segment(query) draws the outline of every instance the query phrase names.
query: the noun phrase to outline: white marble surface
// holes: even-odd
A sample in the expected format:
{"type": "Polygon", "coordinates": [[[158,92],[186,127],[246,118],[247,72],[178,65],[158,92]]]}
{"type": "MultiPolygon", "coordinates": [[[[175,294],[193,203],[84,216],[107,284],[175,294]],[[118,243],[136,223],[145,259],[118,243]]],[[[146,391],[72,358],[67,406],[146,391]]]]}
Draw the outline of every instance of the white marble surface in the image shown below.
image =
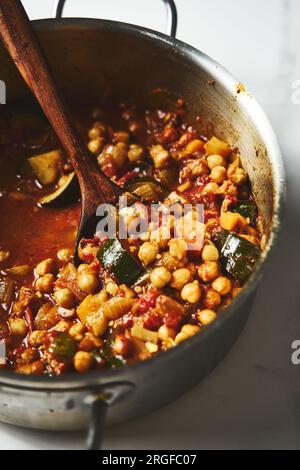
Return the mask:
{"type": "MultiPolygon", "coordinates": [[[[274,448],[300,448],[300,367],[291,365],[291,343],[300,337],[300,279],[299,275],[300,255],[298,235],[300,230],[300,141],[299,136],[300,106],[292,103],[292,84],[300,78],[300,1],[295,0],[177,0],[179,15],[178,37],[216,58],[244,82],[265,108],[275,128],[283,150],[289,182],[289,191],[285,225],[280,245],[261,284],[253,311],[245,330],[232,350],[216,370],[198,386],[174,403],[143,418],[107,429],[104,447],[114,449],[207,448],[274,448]]],[[[164,11],[158,0],[100,0],[69,0],[65,15],[112,18],[132,22],[159,29],[165,28],[164,11]]],[[[83,448],[83,434],[31,431],[0,424],[0,449],[44,449],[83,448]]],[[[23,0],[24,5],[32,18],[51,17],[53,1],[23,0]]]]}

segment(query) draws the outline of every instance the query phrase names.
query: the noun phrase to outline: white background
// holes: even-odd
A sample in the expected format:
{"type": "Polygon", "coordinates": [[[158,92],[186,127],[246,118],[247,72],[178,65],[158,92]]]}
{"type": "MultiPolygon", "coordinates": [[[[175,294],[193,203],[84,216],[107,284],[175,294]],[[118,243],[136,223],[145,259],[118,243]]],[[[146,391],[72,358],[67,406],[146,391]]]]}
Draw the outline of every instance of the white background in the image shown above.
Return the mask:
{"type": "MultiPolygon", "coordinates": [[[[197,387],[172,404],[143,418],[107,429],[104,447],[112,449],[215,448],[300,448],[300,368],[291,364],[291,343],[300,337],[300,252],[299,248],[300,152],[300,105],[291,104],[292,83],[300,78],[300,1],[294,0],[176,0],[179,14],[178,37],[211,55],[234,73],[260,101],[273,123],[283,150],[289,182],[289,191],[285,225],[280,245],[260,287],[254,308],[245,330],[235,346],[216,370],[197,387]]],[[[69,0],[64,15],[108,18],[130,22],[161,30],[165,28],[165,9],[159,0],[69,0]]],[[[45,449],[82,448],[84,435],[77,433],[51,433],[21,429],[0,423],[0,449],[45,449]]],[[[22,0],[31,18],[52,17],[53,1],[22,0]]]]}

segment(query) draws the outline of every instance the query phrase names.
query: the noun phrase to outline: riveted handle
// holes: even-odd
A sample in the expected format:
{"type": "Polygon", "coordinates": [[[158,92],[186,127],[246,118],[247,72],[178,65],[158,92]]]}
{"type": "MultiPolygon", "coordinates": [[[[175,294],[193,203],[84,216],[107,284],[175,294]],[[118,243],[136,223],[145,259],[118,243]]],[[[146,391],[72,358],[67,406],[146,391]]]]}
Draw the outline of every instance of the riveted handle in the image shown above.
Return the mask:
{"type": "MultiPolygon", "coordinates": [[[[176,5],[174,0],[162,0],[166,6],[167,10],[168,19],[167,32],[171,37],[176,37],[177,25],[177,10],[176,5]]],[[[58,19],[62,17],[64,8],[65,6],[66,0],[56,0],[54,6],[54,17],[58,19]]]]}
{"type": "Polygon", "coordinates": [[[135,384],[128,382],[113,382],[101,386],[100,390],[88,394],[85,400],[85,405],[90,408],[90,420],[86,443],[86,450],[100,450],[102,447],[102,443],[104,434],[106,418],[109,407],[112,406],[128,397],[135,390],[135,384]]]}

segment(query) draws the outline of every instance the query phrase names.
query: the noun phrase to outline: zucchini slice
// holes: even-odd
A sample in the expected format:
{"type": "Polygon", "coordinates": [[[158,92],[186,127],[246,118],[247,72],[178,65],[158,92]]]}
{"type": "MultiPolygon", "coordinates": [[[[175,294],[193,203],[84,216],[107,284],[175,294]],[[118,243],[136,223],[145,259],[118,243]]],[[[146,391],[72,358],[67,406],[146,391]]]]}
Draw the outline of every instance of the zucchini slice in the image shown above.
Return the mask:
{"type": "Polygon", "coordinates": [[[150,202],[157,203],[162,200],[166,197],[168,193],[167,189],[150,177],[141,177],[139,178],[130,180],[125,186],[125,189],[139,198],[142,202],[150,202]]]}
{"type": "Polygon", "coordinates": [[[229,231],[227,235],[223,233],[223,238],[219,241],[222,245],[221,251],[220,262],[223,270],[232,276],[236,281],[245,281],[254,270],[261,253],[260,249],[255,245],[247,240],[229,231]]]}
{"type": "Polygon", "coordinates": [[[124,249],[119,240],[115,239],[107,239],[103,244],[99,250],[97,256],[98,259],[104,268],[106,269],[114,275],[120,283],[131,285],[144,271],[144,269],[140,263],[136,260],[124,249]]]}
{"type": "Polygon", "coordinates": [[[74,172],[66,176],[66,180],[65,183],[52,193],[40,198],[38,202],[41,206],[46,207],[53,207],[67,205],[72,203],[79,199],[80,195],[80,191],[78,181],[76,176],[74,172]]]}

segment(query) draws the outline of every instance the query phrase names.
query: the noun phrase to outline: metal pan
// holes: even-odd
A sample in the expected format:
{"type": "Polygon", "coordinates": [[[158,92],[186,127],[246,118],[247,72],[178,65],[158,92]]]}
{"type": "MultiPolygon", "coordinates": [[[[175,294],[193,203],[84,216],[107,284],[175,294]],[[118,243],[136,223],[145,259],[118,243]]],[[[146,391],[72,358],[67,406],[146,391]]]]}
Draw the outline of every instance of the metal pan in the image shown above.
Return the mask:
{"type": "MultiPolygon", "coordinates": [[[[64,4],[62,0],[58,2],[56,19],[34,21],[33,23],[56,78],[68,99],[97,103],[119,96],[149,106],[173,107],[174,97],[182,97],[188,105],[190,122],[194,122],[200,114],[202,125],[214,126],[214,132],[239,148],[243,159],[243,164],[250,177],[268,241],[262,259],[241,293],[215,322],[187,341],[152,359],[115,370],[88,373],[84,375],[72,374],[51,378],[44,376],[21,376],[5,370],[0,370],[0,420],[22,426],[52,430],[76,430],[89,428],[88,449],[98,448],[105,423],[114,423],[146,413],[174,400],[212,370],[234,343],[245,324],[253,302],[255,291],[278,237],[285,193],[285,179],[280,149],[272,129],[263,111],[255,100],[231,74],[209,57],[190,46],[174,38],[177,18],[173,0],[165,0],[170,16],[169,26],[170,36],[128,24],[92,19],[60,19],[64,4]],[[161,92],[154,95],[148,92],[159,88],[161,92]]],[[[0,78],[6,82],[8,104],[27,99],[30,95],[3,48],[0,47],[0,78]]]]}

